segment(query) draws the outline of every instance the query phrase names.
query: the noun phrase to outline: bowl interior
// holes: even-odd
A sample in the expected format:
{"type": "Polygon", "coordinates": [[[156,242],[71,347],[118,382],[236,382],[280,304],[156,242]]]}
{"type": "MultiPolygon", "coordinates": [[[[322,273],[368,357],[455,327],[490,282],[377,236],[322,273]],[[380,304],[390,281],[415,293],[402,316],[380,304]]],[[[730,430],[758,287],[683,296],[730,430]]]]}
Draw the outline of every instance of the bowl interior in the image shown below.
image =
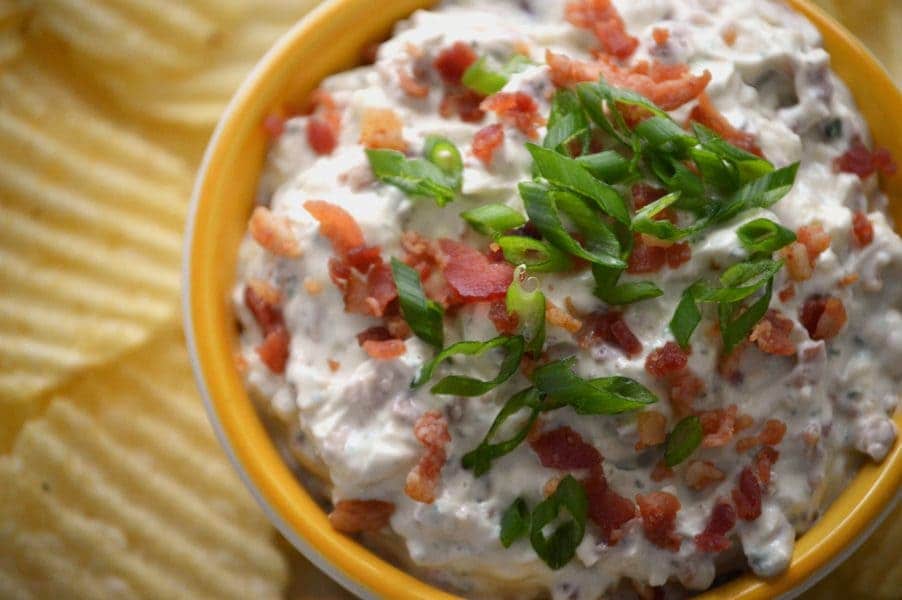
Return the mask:
{"type": "MultiPolygon", "coordinates": [[[[230,103],[211,141],[197,181],[185,247],[184,294],[185,327],[197,378],[216,432],[243,479],[281,532],[318,566],[358,595],[400,598],[453,598],[392,566],[331,527],[325,515],[282,460],[262,424],[234,366],[235,330],[229,298],[234,279],[238,244],[245,231],[265,153],[266,137],[260,123],[273,108],[305,98],[325,76],[358,64],[363,46],[386,36],[394,23],[417,9],[432,5],[434,0],[396,0],[380,4],[376,13],[370,0],[330,0],[294,27],[264,58],[230,103]]],[[[902,479],[902,452],[899,442],[881,465],[867,464],[812,529],[797,541],[791,567],[779,577],[765,581],[748,574],[704,594],[704,599],[772,598],[813,582],[862,539],[862,535],[893,502],[902,479]]],[[[848,33],[805,0],[790,0],[790,4],[809,17],[821,31],[835,71],[849,86],[878,143],[902,158],[902,121],[896,118],[902,95],[871,55],[848,33]]],[[[896,222],[902,222],[902,176],[883,181],[896,222]]],[[[896,412],[896,422],[902,429],[902,411],[896,412]]]]}

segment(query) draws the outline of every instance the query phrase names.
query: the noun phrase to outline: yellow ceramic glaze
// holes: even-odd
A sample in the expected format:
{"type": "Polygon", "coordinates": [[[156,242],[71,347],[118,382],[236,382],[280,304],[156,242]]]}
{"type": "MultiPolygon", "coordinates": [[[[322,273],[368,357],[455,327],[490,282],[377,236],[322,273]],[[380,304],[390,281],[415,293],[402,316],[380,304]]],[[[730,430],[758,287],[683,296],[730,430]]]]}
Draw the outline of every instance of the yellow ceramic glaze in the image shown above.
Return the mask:
{"type": "MultiPolygon", "coordinates": [[[[432,4],[431,0],[393,0],[381,3],[375,12],[371,0],[330,0],[296,25],[262,60],[230,103],[211,141],[196,184],[185,249],[184,282],[184,319],[196,376],[217,434],[244,480],[280,531],[318,566],[358,595],[394,598],[453,598],[391,565],[331,527],[325,515],[281,459],[257,415],[234,365],[235,329],[229,298],[233,283],[237,250],[251,209],[264,159],[266,139],[260,124],[269,111],[285,102],[301,100],[326,76],[355,65],[365,44],[386,37],[394,23],[414,10],[432,4]]],[[[815,581],[858,545],[895,502],[902,479],[902,449],[899,442],[881,465],[867,464],[816,525],[798,540],[790,569],[780,576],[767,581],[747,575],[706,593],[704,599],[763,599],[795,594],[815,581]]],[[[902,157],[902,121],[898,117],[902,95],[872,56],[845,30],[805,0],[790,0],[790,4],[810,18],[822,33],[835,70],[850,87],[879,144],[889,148],[896,157],[902,157]]],[[[897,222],[902,222],[902,176],[884,182],[897,222]]],[[[895,420],[902,430],[901,410],[895,420]]]]}

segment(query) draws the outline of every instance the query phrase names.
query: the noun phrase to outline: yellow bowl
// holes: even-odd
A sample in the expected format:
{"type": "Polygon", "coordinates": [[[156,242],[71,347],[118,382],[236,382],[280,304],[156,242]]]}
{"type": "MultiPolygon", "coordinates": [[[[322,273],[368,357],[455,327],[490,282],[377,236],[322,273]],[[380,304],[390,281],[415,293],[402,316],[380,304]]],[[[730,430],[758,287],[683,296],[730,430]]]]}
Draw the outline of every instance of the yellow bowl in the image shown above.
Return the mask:
{"type": "MultiPolygon", "coordinates": [[[[183,300],[185,328],[197,379],[216,433],[242,478],[277,527],[312,562],[350,590],[364,597],[419,598],[454,598],[395,567],[331,527],[326,516],[282,460],[250,401],[233,361],[235,330],[229,296],[234,280],[237,250],[250,212],[263,163],[266,140],[260,124],[270,110],[288,100],[304,98],[324,77],[355,65],[365,44],[385,37],[395,22],[434,2],[427,0],[395,0],[383,3],[374,12],[371,0],[330,0],[296,25],[266,54],[231,101],[210,142],[195,187],[185,248],[183,300]]],[[[826,574],[862,542],[894,505],[902,478],[902,448],[899,443],[880,465],[867,464],[816,524],[797,541],[791,567],[782,575],[766,581],[748,574],[704,594],[704,599],[760,599],[795,595],[826,574]]],[[[847,82],[878,143],[902,158],[902,121],[897,118],[902,96],[884,70],[851,34],[805,0],[790,0],[790,4],[809,18],[821,31],[835,71],[847,82]]],[[[898,223],[902,217],[902,176],[884,182],[898,223]]],[[[896,412],[896,422],[902,430],[902,411],[896,412]]]]}

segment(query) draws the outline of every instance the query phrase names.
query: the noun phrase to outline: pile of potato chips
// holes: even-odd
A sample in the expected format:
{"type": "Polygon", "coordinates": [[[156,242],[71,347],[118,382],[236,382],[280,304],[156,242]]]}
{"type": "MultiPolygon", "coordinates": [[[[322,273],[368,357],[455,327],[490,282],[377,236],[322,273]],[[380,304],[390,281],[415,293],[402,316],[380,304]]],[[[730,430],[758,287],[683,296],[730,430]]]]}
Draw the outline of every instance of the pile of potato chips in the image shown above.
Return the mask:
{"type": "MultiPolygon", "coordinates": [[[[179,324],[178,305],[181,238],[194,170],[209,134],[233,91],[272,42],[315,4],[317,0],[0,0],[0,435],[0,598],[209,598],[344,597],[343,593],[279,540],[234,473],[214,439],[193,384],[179,324]],[[289,586],[289,562],[295,583],[289,586]]],[[[902,587],[902,570],[895,559],[902,534],[902,516],[897,512],[882,532],[833,577],[818,587],[813,597],[893,597],[902,587]]]]}

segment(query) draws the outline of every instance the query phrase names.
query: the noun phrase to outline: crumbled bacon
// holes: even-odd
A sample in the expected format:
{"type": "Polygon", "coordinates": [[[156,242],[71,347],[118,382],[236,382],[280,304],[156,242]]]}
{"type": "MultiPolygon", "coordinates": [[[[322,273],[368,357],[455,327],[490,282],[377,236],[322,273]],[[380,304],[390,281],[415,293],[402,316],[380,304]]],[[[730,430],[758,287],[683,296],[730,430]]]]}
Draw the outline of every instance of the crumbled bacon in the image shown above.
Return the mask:
{"type": "Polygon", "coordinates": [[[345,257],[350,252],[364,245],[364,238],[362,230],[352,215],[340,206],[321,200],[307,200],[303,206],[319,223],[321,234],[331,242],[336,256],[345,257]]]}
{"type": "Polygon", "coordinates": [[[403,340],[393,339],[385,340],[367,340],[363,342],[362,347],[365,352],[372,358],[379,360],[390,360],[403,355],[406,351],[406,347],[403,340]]]}
{"type": "Polygon", "coordinates": [[[634,356],[642,351],[642,344],[631,330],[619,311],[610,311],[606,312],[593,312],[583,320],[583,325],[577,336],[577,341],[581,348],[587,348],[603,342],[617,346],[628,356],[634,356]]]}
{"type": "Polygon", "coordinates": [[[366,303],[368,310],[363,313],[379,317],[385,316],[387,308],[398,296],[390,265],[384,261],[372,267],[367,274],[366,283],[367,294],[366,303]]]}
{"type": "Polygon", "coordinates": [[[766,486],[770,483],[772,472],[772,468],[779,458],[779,452],[770,446],[765,446],[760,449],[755,458],[755,467],[757,475],[762,484],[766,486]]]}
{"type": "Polygon", "coordinates": [[[756,519],[760,516],[762,508],[762,491],[760,482],[751,467],[744,467],[740,474],[738,486],[732,490],[732,496],[739,518],[747,521],[751,521],[756,519]]]}
{"type": "Polygon", "coordinates": [[[824,340],[833,338],[841,331],[847,320],[847,313],[841,300],[835,297],[815,295],[807,299],[800,310],[800,321],[813,340],[824,340]]]}
{"type": "Polygon", "coordinates": [[[701,490],[712,484],[723,480],[725,476],[723,472],[715,466],[713,462],[704,460],[693,460],[689,462],[684,473],[684,478],[688,486],[695,490],[701,490]]]}
{"type": "Polygon", "coordinates": [[[659,482],[674,476],[672,468],[666,466],[663,460],[656,463],[650,474],[651,481],[659,482]]]}
{"type": "Polygon", "coordinates": [[[658,378],[662,378],[679,373],[685,369],[688,363],[688,352],[683,350],[678,344],[672,341],[667,341],[664,346],[655,349],[646,357],[645,366],[646,371],[653,376],[658,378]]]}
{"type": "Polygon", "coordinates": [[[735,421],[734,430],[736,432],[742,431],[751,427],[754,425],[754,421],[753,417],[747,414],[738,414],[735,421]]]}
{"type": "Polygon", "coordinates": [[[469,45],[459,40],[449,47],[441,50],[433,62],[433,66],[438,72],[445,83],[451,85],[457,85],[461,84],[461,80],[464,73],[477,59],[477,55],[469,45]]]}
{"type": "Polygon", "coordinates": [[[878,172],[888,176],[892,175],[897,171],[897,166],[888,150],[884,148],[877,148],[873,151],[869,150],[862,142],[859,137],[855,137],[851,142],[846,152],[833,160],[833,169],[837,172],[852,173],[863,179],[868,177],[878,172]]]}
{"type": "Polygon", "coordinates": [[[583,323],[567,311],[560,308],[550,301],[546,299],[546,309],[545,314],[547,322],[555,326],[560,327],[571,333],[577,333],[582,329],[583,323]]]}
{"type": "Polygon", "coordinates": [[[482,128],[475,133],[472,145],[472,152],[487,168],[491,165],[495,153],[502,145],[504,141],[504,130],[502,124],[496,123],[482,128]]]}
{"type": "Polygon", "coordinates": [[[294,234],[291,222],[287,218],[274,215],[269,209],[263,206],[256,206],[249,221],[248,228],[251,235],[258,244],[273,255],[294,258],[301,256],[302,251],[297,239],[294,234]]]}
{"type": "Polygon", "coordinates": [[[667,28],[659,27],[654,27],[652,33],[653,39],[658,46],[662,46],[666,45],[669,39],[670,32],[667,28]]]}
{"type": "Polygon", "coordinates": [[[640,451],[650,447],[662,444],[666,439],[666,428],[667,420],[665,415],[655,410],[646,410],[638,413],[636,425],[637,427],[638,440],[635,446],[636,451],[640,451]]]}
{"type": "Polygon", "coordinates": [[[874,227],[869,217],[864,212],[855,212],[852,217],[852,234],[856,247],[865,247],[872,243],[874,236],[874,227]]]}
{"type": "Polygon", "coordinates": [[[308,143],[313,150],[320,155],[327,155],[332,153],[338,144],[337,132],[332,128],[328,122],[323,119],[316,116],[312,116],[307,120],[306,134],[308,143]]]}
{"type": "Polygon", "coordinates": [[[809,257],[808,251],[806,246],[797,241],[788,245],[780,250],[779,254],[785,261],[787,270],[792,281],[804,281],[810,278],[813,272],[813,264],[809,257]]]}
{"type": "Polygon", "coordinates": [[[569,427],[564,426],[541,433],[529,441],[530,446],[538,456],[543,467],[565,470],[594,468],[600,466],[602,461],[602,455],[597,449],[587,442],[575,431],[569,427]]]}
{"type": "Polygon", "coordinates": [[[499,334],[511,334],[516,332],[519,325],[519,319],[516,313],[509,313],[506,304],[505,300],[499,300],[492,303],[489,308],[488,316],[494,325],[499,334]]]}
{"type": "Polygon", "coordinates": [[[652,492],[645,495],[637,494],[636,499],[642,519],[644,532],[647,539],[657,546],[676,552],[680,549],[681,541],[675,530],[677,513],[680,509],[681,505],[677,497],[667,492],[652,492]]]}
{"type": "Polygon", "coordinates": [[[290,334],[284,325],[277,325],[265,335],[263,342],[255,349],[261,360],[273,373],[278,374],[284,373],[285,368],[289,354],[290,334]]]}
{"type": "Polygon", "coordinates": [[[350,534],[362,532],[377,531],[387,526],[391,517],[395,510],[394,503],[378,500],[342,500],[337,502],[329,516],[329,520],[334,529],[341,532],[350,534]]]}
{"type": "Polygon", "coordinates": [[[356,338],[359,345],[361,346],[368,341],[384,341],[392,339],[394,337],[386,326],[373,326],[357,334],[356,338]]]}
{"type": "Polygon", "coordinates": [[[286,118],[277,112],[273,112],[264,117],[262,124],[263,129],[269,139],[274,140],[278,139],[284,131],[286,118]]]}
{"type": "Polygon", "coordinates": [[[522,133],[532,139],[536,139],[538,135],[537,127],[545,124],[545,119],[538,114],[538,105],[529,94],[519,92],[499,92],[488,97],[481,103],[480,108],[485,111],[495,112],[503,123],[516,127],[522,133]]]}
{"type": "Polygon", "coordinates": [[[738,410],[736,405],[731,405],[724,409],[716,409],[702,412],[698,414],[704,435],[702,442],[702,446],[706,448],[716,447],[720,447],[728,444],[734,435],[736,415],[738,410]]]}
{"type": "Polygon", "coordinates": [[[429,87],[419,81],[405,69],[402,68],[398,70],[398,75],[399,85],[404,93],[408,96],[414,98],[426,98],[429,94],[429,87]]]}
{"type": "Polygon", "coordinates": [[[403,137],[403,123],[399,116],[390,108],[365,108],[362,114],[360,126],[361,130],[359,142],[367,148],[391,149],[404,153],[407,149],[407,144],[403,137]]]}
{"type": "Polygon", "coordinates": [[[759,442],[763,445],[774,446],[779,444],[782,440],[787,430],[786,423],[778,419],[768,419],[764,424],[762,429],[758,436],[759,442]]]}
{"type": "Polygon", "coordinates": [[[796,354],[796,347],[790,338],[794,323],[776,309],[770,309],[761,320],[755,326],[749,336],[749,340],[755,343],[760,350],[769,354],[781,356],[790,356],[796,354]]]}
{"type": "Polygon", "coordinates": [[[588,498],[588,516],[600,529],[602,540],[609,545],[616,545],[623,535],[623,526],[637,516],[635,505],[628,499],[618,494],[610,488],[601,468],[592,469],[590,476],[582,482],[588,498]]]}
{"type": "Polygon", "coordinates": [[[676,269],[688,262],[691,258],[691,248],[689,243],[675,243],[665,248],[665,255],[668,266],[672,269],[676,269]]]}
{"type": "Polygon", "coordinates": [[[722,30],[721,36],[726,45],[732,47],[735,43],[738,37],[738,31],[737,27],[733,24],[729,24],[722,30]]]}
{"type": "Polygon", "coordinates": [[[445,278],[452,289],[464,302],[484,301],[500,299],[505,295],[513,277],[513,267],[507,263],[491,262],[487,256],[467,245],[448,239],[441,239],[438,244],[448,259],[443,268],[445,278]]]}
{"type": "Polygon", "coordinates": [[[435,494],[441,470],[447,460],[446,446],[452,440],[448,431],[448,422],[444,415],[437,411],[430,411],[422,415],[414,425],[414,434],[425,450],[418,463],[409,473],[406,480],[405,493],[415,501],[430,504],[435,501],[435,494]]]}
{"type": "Polygon", "coordinates": [[[632,251],[628,260],[627,273],[636,274],[654,273],[660,271],[663,267],[667,260],[667,249],[663,246],[647,244],[645,236],[639,234],[634,234],[634,243],[632,251]]]}
{"type": "Polygon", "coordinates": [[[477,123],[482,121],[485,116],[485,112],[480,107],[485,97],[468,88],[454,88],[447,89],[439,105],[439,114],[445,118],[450,118],[456,115],[464,122],[477,123]]]}
{"type": "Polygon", "coordinates": [[[684,65],[679,68],[667,68],[659,63],[640,63],[630,68],[621,67],[603,56],[593,62],[580,61],[561,54],[556,54],[548,50],[546,54],[546,61],[550,68],[550,75],[553,83],[559,87],[570,87],[583,81],[597,81],[602,74],[611,85],[636,91],[664,110],[674,110],[699,96],[703,91],[711,79],[711,73],[706,70],[699,76],[692,75],[684,65]]]}
{"type": "Polygon", "coordinates": [[[815,222],[799,228],[797,232],[797,242],[805,246],[808,256],[809,261],[812,266],[816,263],[818,257],[830,247],[831,241],[830,235],[824,231],[822,224],[815,222]]]}
{"type": "Polygon", "coordinates": [[[788,302],[794,298],[796,293],[795,286],[791,283],[787,283],[787,285],[778,292],[778,296],[780,301],[784,303],[788,302]]]}
{"type": "Polygon", "coordinates": [[[644,207],[661,198],[667,194],[666,189],[656,187],[643,183],[636,183],[631,188],[631,196],[633,200],[633,206],[635,210],[639,210],[644,207]]]}
{"type": "Polygon", "coordinates": [[[679,373],[670,376],[666,379],[669,385],[669,401],[675,412],[678,417],[686,416],[693,411],[693,403],[705,390],[705,384],[703,380],[691,371],[687,369],[679,373]]]}
{"type": "Polygon", "coordinates": [[[593,31],[605,52],[622,60],[631,57],[638,45],[638,39],[627,33],[625,23],[611,0],[572,0],[566,5],[565,16],[568,21],[575,26],[593,31]]]}
{"type": "Polygon", "coordinates": [[[748,345],[748,340],[742,340],[729,354],[721,353],[718,359],[717,371],[720,376],[726,380],[734,384],[738,384],[743,380],[743,375],[740,369],[743,354],[748,345]]]}
{"type": "Polygon", "coordinates": [[[689,121],[695,121],[712,130],[727,141],[738,147],[758,156],[764,156],[757,142],[755,136],[751,134],[734,127],[716,108],[706,93],[701,93],[698,97],[698,104],[690,111],[689,121]]]}
{"type": "Polygon", "coordinates": [[[713,507],[711,516],[704,530],[694,538],[695,544],[700,551],[710,553],[721,552],[729,548],[731,543],[726,535],[736,524],[736,511],[728,501],[721,500],[713,507]]]}
{"type": "Polygon", "coordinates": [[[279,326],[284,326],[284,317],[280,306],[281,294],[277,289],[267,282],[253,279],[248,281],[244,291],[244,302],[261,328],[264,336],[279,326]]]}

